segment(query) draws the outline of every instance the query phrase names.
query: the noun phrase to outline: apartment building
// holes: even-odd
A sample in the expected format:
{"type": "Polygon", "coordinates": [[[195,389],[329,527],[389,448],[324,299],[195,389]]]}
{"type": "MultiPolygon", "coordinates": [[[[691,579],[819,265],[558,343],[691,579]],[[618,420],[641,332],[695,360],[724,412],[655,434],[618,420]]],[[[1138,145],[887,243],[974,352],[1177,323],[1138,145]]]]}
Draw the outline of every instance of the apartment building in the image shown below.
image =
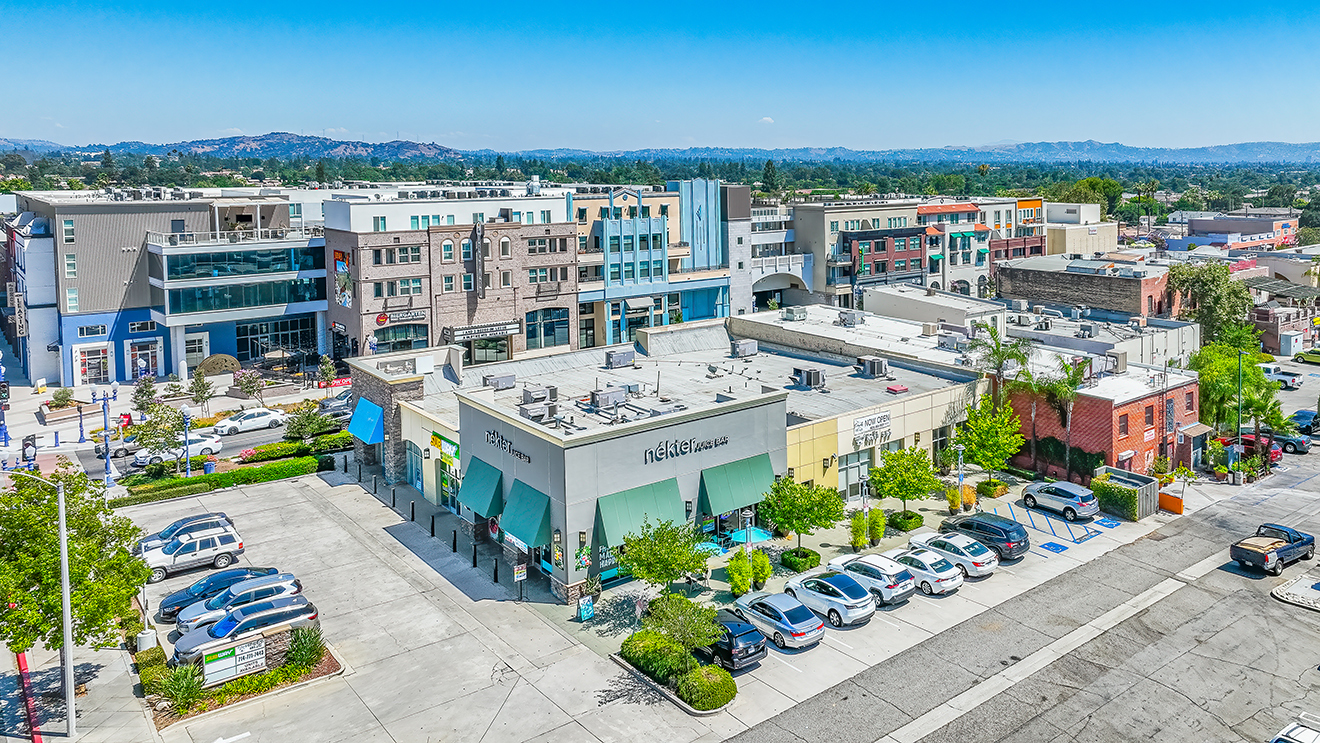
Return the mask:
{"type": "Polygon", "coordinates": [[[1188,220],[1187,236],[1179,238],[1172,238],[1167,241],[1167,248],[1171,250],[1187,250],[1194,246],[1213,246],[1233,250],[1258,250],[1265,251],[1296,245],[1299,219],[1295,217],[1236,217],[1223,215],[1209,218],[1196,218],[1188,220]]]}
{"type": "Polygon", "coordinates": [[[852,308],[862,279],[869,283],[889,283],[895,281],[921,281],[925,274],[924,228],[917,225],[919,200],[858,199],[797,204],[793,206],[793,226],[795,250],[812,255],[811,292],[794,296],[794,304],[819,303],[852,308]],[[878,258],[877,248],[883,248],[883,258],[878,258]]]}
{"type": "Polygon", "coordinates": [[[100,191],[22,192],[17,197],[18,214],[4,225],[14,313],[4,329],[26,376],[68,387],[132,380],[143,375],[184,377],[206,357],[222,353],[245,363],[276,351],[295,354],[325,352],[326,290],[323,239],[319,225],[302,223],[285,194],[149,188],[100,191]]]}
{"type": "Polygon", "coordinates": [[[1041,198],[984,197],[972,199],[981,209],[978,222],[990,229],[984,247],[988,248],[988,258],[991,282],[993,283],[995,264],[1003,260],[1047,254],[1047,242],[1045,221],[1046,205],[1041,198]]]}
{"type": "Polygon", "coordinates": [[[977,203],[955,202],[925,203],[918,208],[918,223],[926,229],[927,284],[931,287],[969,296],[985,297],[990,295],[988,254],[990,250],[987,245],[991,229],[979,221],[982,209],[977,203]]]}

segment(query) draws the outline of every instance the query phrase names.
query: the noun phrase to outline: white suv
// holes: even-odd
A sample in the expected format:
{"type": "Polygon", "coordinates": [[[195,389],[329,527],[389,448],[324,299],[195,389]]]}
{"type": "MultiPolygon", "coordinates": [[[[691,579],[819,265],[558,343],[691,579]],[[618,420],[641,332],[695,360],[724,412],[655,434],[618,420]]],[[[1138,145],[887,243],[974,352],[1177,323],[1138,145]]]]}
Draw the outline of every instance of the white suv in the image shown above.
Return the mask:
{"type": "MultiPolygon", "coordinates": [[[[188,438],[187,449],[187,457],[193,457],[217,454],[223,449],[223,443],[218,437],[193,434],[188,438]]],[[[181,439],[179,444],[172,448],[164,451],[149,451],[144,448],[139,450],[133,460],[133,464],[140,467],[169,460],[182,459],[184,455],[181,439]]]]}
{"type": "Polygon", "coordinates": [[[245,551],[243,539],[232,527],[225,527],[181,534],[159,548],[146,551],[142,557],[151,571],[148,583],[158,583],[173,573],[210,564],[219,569],[227,568],[245,551]]]}

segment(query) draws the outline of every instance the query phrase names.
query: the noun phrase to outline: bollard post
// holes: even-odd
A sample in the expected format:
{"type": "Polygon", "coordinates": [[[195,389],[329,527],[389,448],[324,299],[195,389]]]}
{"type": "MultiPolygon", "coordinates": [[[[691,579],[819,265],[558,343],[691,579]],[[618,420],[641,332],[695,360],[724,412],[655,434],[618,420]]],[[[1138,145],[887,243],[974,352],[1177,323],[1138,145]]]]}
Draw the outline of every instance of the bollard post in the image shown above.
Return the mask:
{"type": "Polygon", "coordinates": [[[391,486],[391,504],[392,508],[397,508],[396,486],[391,486]]]}
{"type": "Polygon", "coordinates": [[[378,476],[373,475],[373,495],[378,495],[378,476]]]}
{"type": "Polygon", "coordinates": [[[54,445],[57,449],[59,446],[59,432],[55,430],[54,435],[54,445]]]}
{"type": "Polygon", "coordinates": [[[472,567],[475,568],[477,567],[477,546],[474,540],[472,547],[472,567]]]}
{"type": "Polygon", "coordinates": [[[410,503],[410,522],[415,522],[416,501],[412,500],[410,503]]]}
{"type": "Polygon", "coordinates": [[[452,539],[451,550],[454,554],[458,550],[456,549],[457,541],[457,533],[455,528],[452,534],[452,539]]]}
{"type": "Polygon", "coordinates": [[[343,474],[347,474],[349,470],[348,466],[349,464],[349,456],[346,454],[343,461],[343,474]]]}
{"type": "Polygon", "coordinates": [[[435,514],[432,514],[430,518],[430,535],[433,539],[435,536],[435,514]]]}
{"type": "Polygon", "coordinates": [[[499,561],[496,557],[493,561],[494,566],[493,570],[494,576],[494,581],[497,585],[499,582],[499,561]]]}
{"type": "Polygon", "coordinates": [[[358,473],[357,478],[360,484],[362,481],[362,465],[360,461],[358,464],[358,473]]]}

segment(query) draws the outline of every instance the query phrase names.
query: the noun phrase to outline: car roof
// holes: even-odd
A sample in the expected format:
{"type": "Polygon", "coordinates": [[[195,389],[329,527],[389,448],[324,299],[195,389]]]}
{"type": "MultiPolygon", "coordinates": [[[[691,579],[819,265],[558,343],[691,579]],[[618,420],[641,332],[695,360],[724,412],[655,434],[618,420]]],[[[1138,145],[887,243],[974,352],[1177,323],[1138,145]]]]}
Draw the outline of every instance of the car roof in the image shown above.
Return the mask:
{"type": "Polygon", "coordinates": [[[211,513],[196,514],[185,516],[171,523],[170,525],[187,523],[193,521],[205,520],[215,518],[221,518],[228,519],[227,515],[223,512],[209,512],[211,513]]]}
{"type": "Polygon", "coordinates": [[[279,609],[294,608],[311,604],[306,598],[300,595],[284,596],[243,606],[231,611],[230,615],[236,620],[241,621],[264,612],[279,609]]]}
{"type": "Polygon", "coordinates": [[[1080,485],[1074,483],[1063,481],[1059,481],[1049,484],[1057,489],[1079,494],[1088,494],[1092,492],[1091,490],[1080,485]]]}
{"type": "Polygon", "coordinates": [[[231,589],[235,593],[256,588],[288,582],[295,580],[295,576],[290,573],[281,573],[263,575],[247,579],[232,586],[231,589]]]}
{"type": "Polygon", "coordinates": [[[992,513],[987,513],[982,512],[961,515],[950,517],[947,521],[957,524],[972,521],[980,522],[1002,528],[1011,528],[1015,527],[1022,528],[1019,523],[1011,519],[992,513]]]}
{"type": "Polygon", "coordinates": [[[868,554],[860,557],[858,560],[886,572],[898,572],[906,568],[891,558],[884,555],[874,554],[868,554]]]}
{"type": "Polygon", "coordinates": [[[1317,415],[1317,411],[1308,410],[1307,408],[1302,410],[1298,410],[1291,414],[1291,418],[1313,418],[1317,415]]]}
{"type": "Polygon", "coordinates": [[[231,525],[221,525],[223,526],[210,528],[195,532],[188,532],[176,534],[174,539],[181,541],[196,541],[205,538],[226,534],[237,534],[236,529],[231,525]]]}
{"type": "Polygon", "coordinates": [[[957,532],[948,533],[919,535],[931,539],[937,538],[959,547],[965,547],[972,543],[979,544],[979,542],[971,537],[957,532]]]}
{"type": "Polygon", "coordinates": [[[736,636],[741,635],[750,631],[757,631],[755,626],[726,609],[721,609],[716,616],[716,620],[728,629],[731,634],[736,636]]]}
{"type": "Polygon", "coordinates": [[[771,606],[781,610],[787,610],[802,605],[794,598],[782,593],[767,593],[757,599],[763,601],[771,606]]]}

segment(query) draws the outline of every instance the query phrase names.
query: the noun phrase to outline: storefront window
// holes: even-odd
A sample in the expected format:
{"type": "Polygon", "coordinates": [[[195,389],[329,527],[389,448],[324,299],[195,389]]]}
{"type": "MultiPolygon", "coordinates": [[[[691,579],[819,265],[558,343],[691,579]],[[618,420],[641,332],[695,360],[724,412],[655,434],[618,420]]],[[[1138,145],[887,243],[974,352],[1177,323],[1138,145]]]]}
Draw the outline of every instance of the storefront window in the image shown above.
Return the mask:
{"type": "Polygon", "coordinates": [[[260,358],[273,350],[280,349],[291,352],[302,351],[307,352],[316,350],[315,321],[313,315],[296,315],[287,318],[268,322],[250,323],[241,323],[236,326],[237,352],[236,356],[239,361],[247,361],[260,358]]]}
{"type": "Polygon", "coordinates": [[[85,385],[94,384],[105,384],[110,382],[108,349],[103,348],[85,349],[80,352],[80,375],[81,383],[85,385]]]}
{"type": "Polygon", "coordinates": [[[860,451],[842,456],[839,461],[839,489],[845,493],[845,498],[850,501],[861,498],[865,490],[864,485],[869,477],[869,472],[872,465],[872,453],[870,449],[860,451]]]}
{"type": "Polygon", "coordinates": [[[424,495],[424,488],[421,449],[411,441],[405,441],[406,457],[406,470],[405,475],[407,483],[424,495]]]}
{"type": "Polygon", "coordinates": [[[465,344],[467,348],[466,362],[470,364],[488,363],[508,360],[510,356],[508,336],[499,338],[483,339],[469,341],[465,344]]]}
{"type": "Polygon", "coordinates": [[[530,350],[569,344],[569,310],[565,308],[547,308],[526,313],[526,347],[530,350]]]}
{"type": "Polygon", "coordinates": [[[428,326],[424,324],[406,324],[377,329],[373,332],[377,345],[377,353],[382,353],[419,348],[425,348],[428,344],[428,326]]]}
{"type": "Polygon", "coordinates": [[[141,376],[144,372],[154,377],[161,376],[159,364],[158,343],[153,341],[130,342],[129,355],[130,368],[134,370],[135,375],[141,376]],[[145,361],[145,365],[138,362],[145,361]]]}

